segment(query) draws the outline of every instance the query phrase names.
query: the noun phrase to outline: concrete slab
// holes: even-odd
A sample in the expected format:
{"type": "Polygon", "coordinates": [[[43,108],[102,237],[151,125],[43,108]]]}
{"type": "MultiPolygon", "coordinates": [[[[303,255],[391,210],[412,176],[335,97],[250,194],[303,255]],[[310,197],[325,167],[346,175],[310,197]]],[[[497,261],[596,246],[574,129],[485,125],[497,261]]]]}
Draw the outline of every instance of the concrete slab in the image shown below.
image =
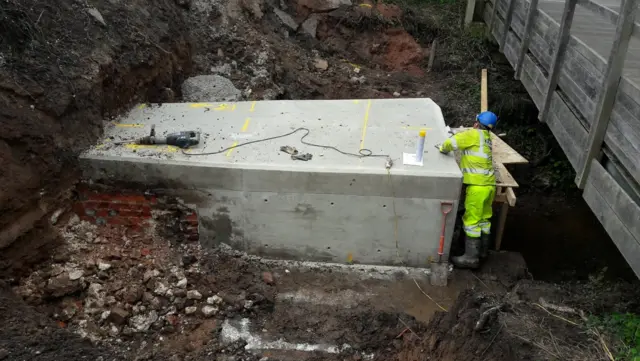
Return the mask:
{"type": "MultiPolygon", "coordinates": [[[[439,232],[441,224],[440,202],[459,200],[462,175],[452,155],[442,155],[433,147],[446,138],[445,123],[440,109],[431,99],[386,99],[379,100],[283,101],[220,103],[188,103],[138,106],[117,122],[107,124],[104,141],[81,156],[85,176],[96,181],[138,183],[150,188],[163,188],[181,193],[198,207],[203,243],[209,245],[224,243],[255,254],[292,259],[320,261],[427,266],[429,259],[437,257],[439,232]],[[185,154],[176,148],[165,146],[145,146],[117,143],[146,136],[154,123],[157,135],[186,130],[197,130],[203,133],[202,143],[185,154]],[[402,165],[402,152],[413,153],[419,129],[427,131],[423,166],[402,165]],[[303,141],[329,146],[354,155],[346,155],[333,149],[314,147],[301,142],[305,129],[284,138],[245,145],[241,144],[293,132],[299,128],[308,129],[309,134],[303,141]],[[311,162],[295,161],[278,149],[284,145],[296,147],[300,152],[314,154],[311,162]],[[394,165],[390,172],[385,169],[386,155],[393,159],[394,165]],[[375,157],[357,157],[359,151],[370,149],[375,157]],[[195,155],[213,152],[218,154],[195,155]]],[[[445,252],[448,253],[454,219],[448,221],[445,252]]]]}

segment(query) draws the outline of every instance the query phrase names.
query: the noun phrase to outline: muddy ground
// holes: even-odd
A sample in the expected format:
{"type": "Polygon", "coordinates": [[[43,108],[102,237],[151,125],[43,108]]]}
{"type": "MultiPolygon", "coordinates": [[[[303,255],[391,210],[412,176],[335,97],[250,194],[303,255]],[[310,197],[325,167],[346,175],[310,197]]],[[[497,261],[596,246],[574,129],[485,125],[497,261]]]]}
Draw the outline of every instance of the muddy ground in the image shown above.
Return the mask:
{"type": "Polygon", "coordinates": [[[360,2],[321,0],[198,0],[72,1],[10,0],[0,3],[0,119],[4,127],[0,137],[0,275],[2,279],[0,360],[26,359],[283,360],[495,360],[608,359],[601,345],[611,341],[583,320],[582,314],[638,310],[637,286],[624,282],[595,282],[589,276],[607,266],[606,279],[634,279],[625,262],[572,187],[569,166],[549,131],[537,123],[535,108],[502,56],[482,38],[482,29],[460,30],[464,3],[360,2]],[[74,157],[101,134],[103,122],[138,102],[169,102],[182,100],[181,85],[188,76],[213,73],[229,78],[243,99],[306,99],[432,97],[442,108],[448,125],[470,124],[479,104],[479,71],[489,68],[490,105],[501,117],[506,140],[533,162],[530,166],[512,170],[521,184],[518,209],[512,213],[503,246],[522,252],[534,277],[570,283],[559,286],[532,281],[521,256],[514,253],[494,254],[484,268],[477,273],[457,272],[448,289],[430,288],[424,274],[357,271],[345,272],[286,264],[277,265],[221,251],[204,252],[197,243],[176,244],[153,231],[140,238],[117,228],[96,228],[67,214],[78,178],[74,157]],[[428,65],[436,41],[434,67],[428,65]]]}

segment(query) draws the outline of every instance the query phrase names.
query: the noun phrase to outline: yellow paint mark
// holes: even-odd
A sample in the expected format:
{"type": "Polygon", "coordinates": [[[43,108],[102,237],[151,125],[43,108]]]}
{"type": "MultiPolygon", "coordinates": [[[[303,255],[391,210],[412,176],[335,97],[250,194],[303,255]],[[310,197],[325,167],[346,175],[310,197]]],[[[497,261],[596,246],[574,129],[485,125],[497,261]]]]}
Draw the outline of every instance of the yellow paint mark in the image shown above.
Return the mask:
{"type": "Polygon", "coordinates": [[[135,123],[115,123],[113,124],[117,127],[136,127],[134,128],[144,127],[144,125],[143,124],[135,123]]]}
{"type": "Polygon", "coordinates": [[[245,122],[242,128],[241,129],[242,132],[245,132],[246,131],[248,127],[250,122],[250,118],[246,118],[245,122]]]}
{"type": "Polygon", "coordinates": [[[213,105],[214,104],[206,103],[192,103],[191,102],[190,107],[195,108],[212,107],[213,105]]]}
{"type": "Polygon", "coordinates": [[[105,147],[107,145],[103,143],[104,144],[100,144],[95,147],[95,149],[101,149],[105,147]]]}
{"type": "Polygon", "coordinates": [[[146,108],[147,104],[140,104],[138,107],[138,109],[142,109],[146,108]]]}
{"type": "Polygon", "coordinates": [[[232,152],[238,144],[238,143],[239,142],[235,141],[232,146],[232,148],[227,151],[226,156],[229,157],[232,153],[232,152]]]}
{"type": "Polygon", "coordinates": [[[352,263],[353,261],[353,257],[352,253],[348,253],[347,258],[347,263],[352,263]]]}
{"type": "Polygon", "coordinates": [[[372,6],[373,5],[364,3],[359,5],[361,7],[365,7],[372,8],[372,6]]]}
{"type": "Polygon", "coordinates": [[[353,100],[353,103],[358,104],[359,104],[359,100],[353,100]]]}
{"type": "Polygon", "coordinates": [[[364,144],[368,125],[370,109],[371,107],[371,100],[369,99],[367,103],[367,105],[363,121],[362,135],[361,136],[360,150],[364,149],[364,144]]]}
{"type": "Polygon", "coordinates": [[[250,112],[254,112],[256,104],[256,101],[254,101],[251,103],[250,112]]]}
{"type": "Polygon", "coordinates": [[[153,149],[162,152],[167,152],[171,153],[178,152],[179,150],[180,149],[174,146],[164,145],[148,145],[130,144],[126,144],[125,147],[132,150],[147,149],[153,149]]]}

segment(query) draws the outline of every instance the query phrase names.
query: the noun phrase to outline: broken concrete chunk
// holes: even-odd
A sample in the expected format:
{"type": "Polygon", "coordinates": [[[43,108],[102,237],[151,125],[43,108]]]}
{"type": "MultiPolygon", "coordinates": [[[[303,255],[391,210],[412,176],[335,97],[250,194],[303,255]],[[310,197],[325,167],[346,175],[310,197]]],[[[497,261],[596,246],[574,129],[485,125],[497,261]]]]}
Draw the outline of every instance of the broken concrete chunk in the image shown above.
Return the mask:
{"type": "Polygon", "coordinates": [[[160,282],[156,282],[154,292],[154,294],[161,296],[165,296],[169,289],[164,283],[160,282]]]}
{"type": "Polygon", "coordinates": [[[193,306],[190,306],[185,308],[185,314],[189,315],[193,314],[197,311],[197,307],[193,306]]]}
{"type": "Polygon", "coordinates": [[[152,324],[158,320],[158,315],[156,311],[152,310],[146,315],[142,315],[144,314],[134,316],[129,319],[129,325],[136,331],[141,332],[149,330],[152,324]]]}
{"type": "Polygon", "coordinates": [[[298,28],[298,23],[287,13],[277,8],[274,8],[273,11],[283,24],[293,30],[297,30],[298,28]]]}
{"type": "Polygon", "coordinates": [[[302,24],[301,27],[304,33],[309,34],[312,38],[316,38],[318,24],[319,22],[319,16],[315,14],[311,14],[302,24]]]}
{"type": "Polygon", "coordinates": [[[99,270],[102,271],[106,271],[110,269],[111,268],[111,264],[104,262],[98,262],[97,265],[99,270]]]}
{"type": "Polygon", "coordinates": [[[95,298],[99,298],[101,297],[100,294],[104,288],[101,284],[97,283],[91,283],[88,288],[88,295],[91,297],[95,298]]]}
{"type": "Polygon", "coordinates": [[[219,310],[218,308],[214,306],[207,305],[201,308],[203,309],[201,310],[202,314],[206,317],[211,317],[215,315],[218,311],[219,310]]]}
{"type": "Polygon", "coordinates": [[[143,276],[143,280],[145,283],[151,279],[152,278],[157,277],[161,274],[160,273],[159,271],[154,269],[155,270],[149,270],[145,272],[143,276]]]}
{"type": "Polygon", "coordinates": [[[189,290],[187,293],[187,298],[193,300],[198,300],[202,299],[202,296],[200,292],[196,290],[189,290]]]}
{"type": "Polygon", "coordinates": [[[129,312],[121,308],[117,307],[112,309],[107,319],[108,322],[111,322],[116,325],[121,325],[125,323],[127,318],[129,317],[129,312]]]}
{"type": "Polygon", "coordinates": [[[208,102],[231,101],[236,101],[240,99],[241,95],[241,91],[237,89],[229,79],[218,75],[201,75],[187,79],[182,85],[183,98],[185,102],[208,102]]]}
{"type": "Polygon", "coordinates": [[[216,295],[213,296],[208,298],[207,299],[207,303],[211,305],[217,305],[223,302],[222,298],[216,295]]]}
{"type": "Polygon", "coordinates": [[[144,290],[140,287],[135,285],[134,285],[127,287],[127,288],[124,293],[123,296],[124,301],[128,303],[133,304],[140,300],[142,298],[144,290]]]}

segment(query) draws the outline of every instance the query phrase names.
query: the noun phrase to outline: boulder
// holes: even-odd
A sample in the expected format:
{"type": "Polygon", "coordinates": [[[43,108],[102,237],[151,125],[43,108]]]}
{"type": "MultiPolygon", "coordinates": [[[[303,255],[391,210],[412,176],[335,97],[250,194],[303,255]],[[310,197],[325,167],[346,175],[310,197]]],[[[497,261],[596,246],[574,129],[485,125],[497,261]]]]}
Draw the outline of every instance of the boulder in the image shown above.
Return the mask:
{"type": "Polygon", "coordinates": [[[309,9],[313,12],[324,12],[337,9],[342,6],[351,6],[352,4],[351,0],[298,0],[298,5],[305,7],[309,9]]]}
{"type": "Polygon", "coordinates": [[[182,85],[183,100],[187,102],[209,102],[232,101],[236,101],[240,99],[241,95],[241,91],[237,89],[229,79],[218,75],[201,75],[187,79],[182,85]]]}

